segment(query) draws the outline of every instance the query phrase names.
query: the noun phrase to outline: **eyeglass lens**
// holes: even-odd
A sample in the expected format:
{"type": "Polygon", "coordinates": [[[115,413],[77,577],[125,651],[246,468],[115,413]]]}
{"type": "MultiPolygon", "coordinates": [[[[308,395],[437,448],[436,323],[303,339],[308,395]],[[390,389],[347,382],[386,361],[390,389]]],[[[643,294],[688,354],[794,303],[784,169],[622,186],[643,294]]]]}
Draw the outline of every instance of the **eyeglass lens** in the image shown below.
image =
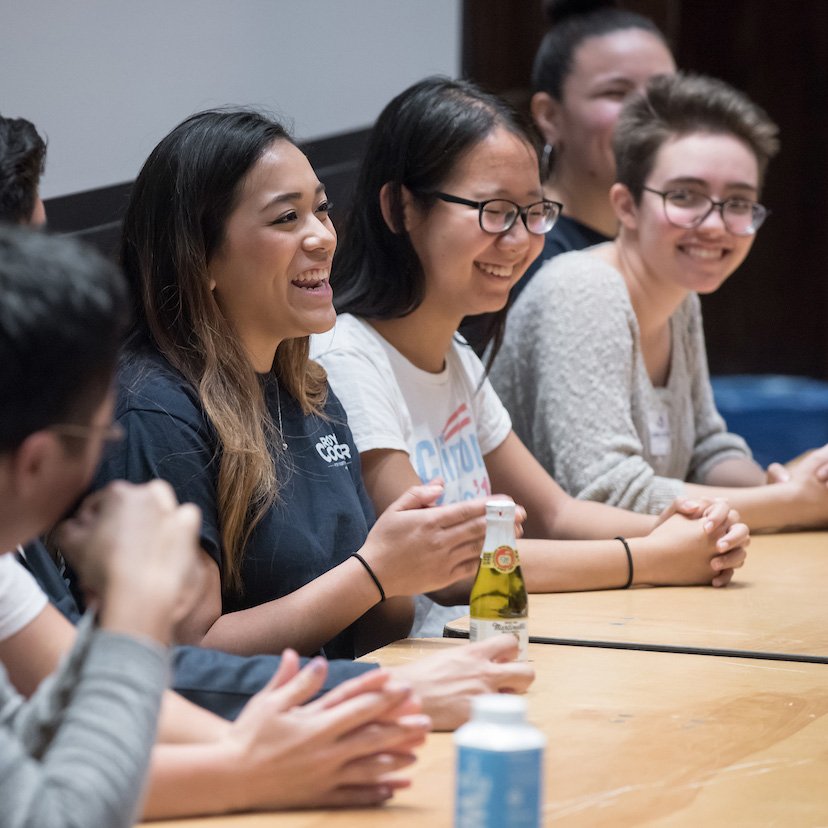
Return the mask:
{"type": "MultiPolygon", "coordinates": [[[[500,233],[509,229],[517,219],[520,212],[516,205],[509,201],[503,200],[488,201],[481,209],[480,222],[483,230],[490,233],[500,233]]],[[[524,223],[528,231],[534,234],[544,234],[552,227],[557,216],[554,205],[548,202],[540,202],[531,206],[523,216],[524,223]]]]}
{"type": "MultiPolygon", "coordinates": [[[[668,193],[664,199],[665,212],[668,221],[678,226],[687,227],[698,226],[709,214],[712,209],[716,209],[711,199],[700,193],[681,192],[673,194],[668,193]]],[[[729,199],[720,206],[723,222],[730,231],[737,235],[747,235],[753,233],[761,224],[765,214],[764,207],[751,201],[740,199],[729,199]]]]}

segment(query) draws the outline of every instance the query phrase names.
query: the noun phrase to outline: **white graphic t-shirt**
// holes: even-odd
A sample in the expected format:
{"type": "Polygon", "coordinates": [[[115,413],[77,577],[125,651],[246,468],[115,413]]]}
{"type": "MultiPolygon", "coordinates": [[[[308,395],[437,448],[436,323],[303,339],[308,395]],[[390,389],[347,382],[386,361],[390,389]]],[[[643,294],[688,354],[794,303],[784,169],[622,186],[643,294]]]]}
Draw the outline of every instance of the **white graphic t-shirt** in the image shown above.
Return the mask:
{"type": "Polygon", "coordinates": [[[0,558],[0,641],[9,638],[31,622],[45,607],[48,602],[46,596],[31,575],[14,557],[13,553],[1,553],[0,558]]]}
{"type": "MultiPolygon", "coordinates": [[[[491,495],[491,487],[483,458],[505,440],[511,429],[511,419],[484,374],[483,366],[472,350],[459,339],[450,348],[443,371],[435,375],[414,366],[365,321],[343,313],[332,332],[312,337],[312,356],[326,368],[332,388],[344,406],[356,446],[360,453],[379,448],[406,451],[422,483],[441,476],[445,483],[444,503],[491,495]]],[[[411,636],[441,636],[444,623],[468,612],[468,607],[440,607],[421,595],[416,601],[417,613],[411,636]]]]}

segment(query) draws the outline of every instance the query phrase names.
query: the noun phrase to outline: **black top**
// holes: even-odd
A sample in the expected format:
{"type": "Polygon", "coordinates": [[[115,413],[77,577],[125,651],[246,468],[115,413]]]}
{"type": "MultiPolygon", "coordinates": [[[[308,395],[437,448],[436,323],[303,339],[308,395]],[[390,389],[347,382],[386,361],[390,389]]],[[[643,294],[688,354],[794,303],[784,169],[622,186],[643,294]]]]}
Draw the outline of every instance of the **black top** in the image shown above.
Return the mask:
{"type": "MultiPolygon", "coordinates": [[[[281,486],[278,499],[253,530],[244,552],[241,569],[242,593],[223,595],[223,613],[246,609],[289,594],[347,559],[362,546],[374,519],[373,508],[362,483],[358,453],[354,445],[343,408],[330,389],[324,411],[326,418],[305,415],[297,401],[281,386],[281,414],[288,455],[276,465],[281,486]]],[[[140,483],[158,477],[169,481],[181,502],[194,502],[202,511],[201,545],[220,566],[223,556],[218,509],[217,484],[220,450],[217,434],[203,411],[195,389],[155,350],[146,350],[131,358],[120,374],[116,415],[127,435],[104,460],[95,481],[96,488],[118,478],[140,483]]],[[[353,657],[353,635],[349,627],[324,647],[327,657],[353,657]]],[[[270,376],[263,378],[266,402],[274,422],[279,423],[276,379],[270,376]]]]}

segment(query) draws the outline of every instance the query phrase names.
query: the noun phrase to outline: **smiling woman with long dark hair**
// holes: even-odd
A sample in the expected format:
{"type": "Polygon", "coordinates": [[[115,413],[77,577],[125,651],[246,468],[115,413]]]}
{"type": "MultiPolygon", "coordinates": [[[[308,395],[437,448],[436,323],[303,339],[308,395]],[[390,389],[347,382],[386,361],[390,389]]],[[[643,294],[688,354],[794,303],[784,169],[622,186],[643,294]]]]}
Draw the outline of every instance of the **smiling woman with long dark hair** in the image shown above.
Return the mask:
{"type": "Polygon", "coordinates": [[[325,646],[326,654],[348,657],[408,634],[413,611],[409,595],[445,586],[474,571],[482,540],[484,501],[425,509],[441,495],[441,486],[412,488],[376,523],[360,477],[359,461],[341,405],[329,390],[323,369],[308,359],[308,336],[328,329],[335,319],[328,277],[336,241],[325,190],[308,161],[281,126],[253,111],[202,112],[179,125],[155,148],[135,182],[124,224],[121,261],[132,288],[137,317],[120,373],[117,416],[127,436],[98,474],[98,484],[120,476],[135,481],[157,477],[170,481],[182,501],[194,501],[202,510],[201,546],[209,566],[201,601],[180,627],[182,640],[242,654],[278,653],[288,645],[307,655],[325,646]]]}

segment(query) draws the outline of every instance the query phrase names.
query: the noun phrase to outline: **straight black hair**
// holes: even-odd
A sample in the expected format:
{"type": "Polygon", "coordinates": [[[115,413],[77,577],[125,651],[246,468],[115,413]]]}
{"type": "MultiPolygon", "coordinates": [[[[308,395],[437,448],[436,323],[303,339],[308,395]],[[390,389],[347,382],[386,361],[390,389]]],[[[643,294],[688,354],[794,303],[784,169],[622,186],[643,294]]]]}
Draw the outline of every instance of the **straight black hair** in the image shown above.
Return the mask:
{"type": "MultiPolygon", "coordinates": [[[[335,256],[331,279],[337,311],[382,320],[402,317],[414,311],[423,301],[426,286],[423,269],[404,226],[402,191],[404,186],[425,210],[432,208],[442,187],[462,157],[500,126],[522,139],[537,152],[537,138],[528,125],[500,98],[485,92],[471,82],[436,76],[418,82],[393,99],[383,110],[371,131],[343,239],[335,256]],[[393,230],[384,219],[380,205],[380,190],[389,184],[393,230]]],[[[505,309],[497,313],[490,334],[499,346],[505,321],[505,309]]]]}

